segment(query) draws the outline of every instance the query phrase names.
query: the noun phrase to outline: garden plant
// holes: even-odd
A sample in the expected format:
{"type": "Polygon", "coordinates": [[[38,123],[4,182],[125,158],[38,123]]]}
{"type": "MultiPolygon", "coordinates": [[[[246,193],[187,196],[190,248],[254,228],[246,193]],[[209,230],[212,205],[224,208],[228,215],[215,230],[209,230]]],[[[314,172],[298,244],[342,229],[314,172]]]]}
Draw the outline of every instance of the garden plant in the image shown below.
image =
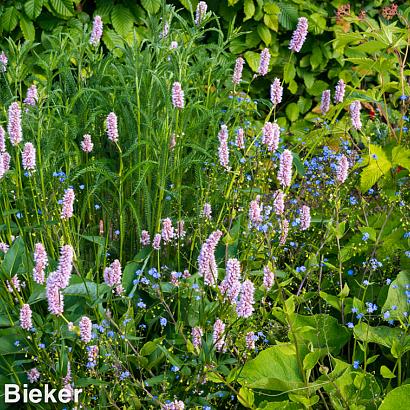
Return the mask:
{"type": "MultiPolygon", "coordinates": [[[[106,17],[95,12],[91,19],[79,9],[79,18],[27,38],[3,37],[0,60],[0,408],[79,409],[353,409],[403,409],[410,396],[410,194],[409,83],[410,7],[391,4],[358,14],[340,4],[325,45],[312,37],[333,23],[307,11],[286,20],[281,2],[233,1],[231,6],[244,3],[246,21],[264,10],[273,18],[263,24],[282,24],[288,35],[246,43],[256,30],[219,17],[205,3],[159,4],[151,10],[145,1],[138,24],[116,32],[105,26],[106,17]],[[67,392],[66,402],[24,402],[22,391],[49,387],[67,392]],[[7,402],[6,385],[17,385],[21,392],[20,403],[7,402]],[[326,65],[331,60],[340,67],[326,65]]],[[[64,4],[71,11],[73,1],[30,1],[39,17],[43,5],[64,4]]],[[[300,10],[292,2],[287,2],[291,15],[300,10]]],[[[32,12],[24,2],[19,15],[32,12]]]]}

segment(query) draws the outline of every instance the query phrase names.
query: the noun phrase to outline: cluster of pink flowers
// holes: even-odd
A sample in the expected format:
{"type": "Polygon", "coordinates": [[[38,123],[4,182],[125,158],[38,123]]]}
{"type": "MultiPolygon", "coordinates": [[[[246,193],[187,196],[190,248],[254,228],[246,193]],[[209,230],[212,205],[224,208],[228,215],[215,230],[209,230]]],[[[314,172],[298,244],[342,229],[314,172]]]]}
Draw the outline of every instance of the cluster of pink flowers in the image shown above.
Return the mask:
{"type": "Polygon", "coordinates": [[[300,227],[302,231],[309,229],[311,222],[310,207],[306,205],[303,205],[300,210],[300,227]]]}
{"type": "Polygon", "coordinates": [[[285,209],[284,198],[284,194],[281,190],[277,190],[274,195],[274,199],[273,204],[275,214],[279,216],[284,214],[285,209]]]}
{"type": "Polygon", "coordinates": [[[240,149],[245,149],[244,135],[244,131],[243,128],[239,128],[236,133],[236,146],[240,149]]]}
{"type": "Polygon", "coordinates": [[[32,312],[30,307],[28,304],[24,304],[21,309],[20,312],[20,324],[21,328],[25,330],[29,330],[33,327],[32,322],[32,312]]]}
{"type": "Polygon", "coordinates": [[[348,176],[349,164],[347,159],[345,155],[342,155],[339,159],[338,161],[336,177],[337,181],[341,184],[345,182],[348,176]]]}
{"type": "Polygon", "coordinates": [[[330,108],[330,90],[324,90],[322,94],[320,110],[323,115],[327,114],[330,108]]]}
{"type": "Polygon", "coordinates": [[[3,242],[0,242],[0,252],[3,252],[5,254],[7,253],[9,249],[9,245],[3,242]]]}
{"type": "Polygon", "coordinates": [[[195,349],[196,348],[200,348],[202,344],[202,340],[203,332],[202,328],[198,326],[197,326],[192,329],[192,343],[195,349]]]}
{"type": "Polygon", "coordinates": [[[96,366],[99,352],[99,347],[96,345],[90,345],[92,346],[87,346],[88,356],[88,365],[91,369],[92,368],[96,366]]]}
{"type": "Polygon", "coordinates": [[[65,245],[61,248],[59,264],[56,271],[52,272],[47,279],[46,293],[48,301],[48,309],[52,314],[59,315],[63,313],[64,307],[64,301],[62,293],[60,291],[68,286],[71,276],[73,266],[74,250],[71,245],[65,245]]]}
{"type": "Polygon", "coordinates": [[[27,378],[30,383],[33,383],[37,382],[40,378],[40,373],[37,368],[33,368],[27,372],[27,378]]]}
{"type": "Polygon", "coordinates": [[[293,158],[292,153],[288,150],[286,148],[280,156],[280,164],[279,171],[277,175],[277,178],[280,183],[283,187],[289,187],[291,183],[292,177],[292,166],[293,158]]]}
{"type": "Polygon", "coordinates": [[[196,9],[195,24],[198,25],[202,22],[206,14],[207,10],[207,3],[203,1],[200,1],[198,4],[196,9]]]}
{"type": "Polygon", "coordinates": [[[293,51],[294,52],[299,52],[301,49],[306,39],[308,32],[308,20],[304,17],[299,17],[297,27],[293,34],[292,38],[289,45],[289,49],[293,51]]]}
{"type": "Polygon", "coordinates": [[[33,278],[36,283],[40,284],[44,284],[45,280],[45,269],[48,264],[48,259],[46,251],[44,245],[40,243],[35,244],[34,257],[35,266],[33,269],[33,278]]]}
{"type": "Polygon", "coordinates": [[[226,296],[231,303],[235,303],[239,294],[241,287],[240,281],[241,275],[241,268],[239,260],[232,258],[227,260],[226,267],[226,275],[225,277],[219,286],[221,293],[226,296]]]}
{"type": "Polygon", "coordinates": [[[265,76],[268,72],[270,59],[271,57],[270,53],[268,48],[264,48],[266,49],[263,49],[260,55],[260,60],[258,70],[258,74],[262,75],[260,76],[265,76]]]}
{"type": "Polygon", "coordinates": [[[218,152],[220,165],[227,169],[229,168],[229,158],[228,137],[228,130],[227,125],[223,124],[218,134],[219,144],[218,152]]]}
{"type": "Polygon", "coordinates": [[[344,99],[345,91],[345,84],[343,80],[341,79],[340,79],[337,84],[335,88],[335,93],[334,100],[336,104],[338,103],[342,103],[344,99]]]}
{"type": "Polygon", "coordinates": [[[93,26],[92,32],[90,38],[90,44],[97,47],[101,39],[103,32],[103,23],[101,17],[97,15],[97,16],[94,17],[93,26]]]}
{"type": "Polygon", "coordinates": [[[172,225],[172,222],[170,218],[164,218],[162,222],[162,229],[161,236],[165,244],[169,243],[170,242],[174,239],[175,235],[174,229],[172,225]]]}
{"type": "Polygon", "coordinates": [[[281,221],[281,233],[279,241],[280,245],[284,245],[286,242],[289,230],[289,222],[287,219],[283,219],[285,220],[281,221]]]}
{"type": "Polygon", "coordinates": [[[35,84],[32,84],[27,90],[26,98],[24,100],[24,104],[32,106],[34,106],[37,104],[38,98],[38,92],[37,88],[35,84]]]}
{"type": "Polygon", "coordinates": [[[283,88],[281,85],[280,79],[276,77],[271,85],[270,94],[270,98],[273,105],[275,106],[281,103],[282,99],[283,92],[283,88]]]}
{"type": "Polygon", "coordinates": [[[253,314],[254,310],[254,290],[255,292],[254,284],[249,280],[245,280],[243,283],[241,288],[239,302],[238,300],[236,311],[239,317],[248,318],[253,314]]]}
{"type": "Polygon", "coordinates": [[[74,190],[72,188],[68,188],[65,192],[62,203],[61,219],[66,220],[67,220],[73,216],[73,208],[74,204],[75,196],[74,190]]]}
{"type": "Polygon", "coordinates": [[[20,280],[17,275],[13,275],[15,276],[11,277],[10,281],[6,280],[6,286],[9,293],[13,293],[15,289],[15,291],[20,292],[22,284],[21,284],[20,280]]]}
{"type": "Polygon", "coordinates": [[[237,85],[240,84],[242,77],[242,73],[245,60],[241,57],[238,57],[236,60],[234,71],[232,79],[233,84],[237,85]]]}
{"type": "Polygon", "coordinates": [[[106,121],[106,132],[109,140],[110,140],[115,143],[118,142],[119,137],[118,128],[118,122],[117,115],[113,112],[112,112],[108,114],[106,121]]]}
{"type": "Polygon", "coordinates": [[[7,128],[10,139],[10,141],[13,146],[17,146],[21,142],[23,138],[22,134],[21,115],[21,110],[19,105],[17,102],[13,102],[10,106],[8,112],[8,121],[7,128]]]}
{"type": "Polygon", "coordinates": [[[184,410],[185,408],[185,407],[184,403],[180,400],[174,400],[173,402],[167,403],[164,405],[163,409],[166,410],[184,410]]]}
{"type": "Polygon", "coordinates": [[[31,142],[27,142],[24,146],[24,148],[22,152],[22,161],[23,169],[29,171],[34,171],[36,167],[36,150],[34,146],[31,142]]]}
{"type": "Polygon", "coordinates": [[[146,230],[142,230],[141,233],[140,240],[140,244],[141,242],[142,246],[146,246],[150,245],[150,235],[148,231],[146,230]]]}
{"type": "Polygon", "coordinates": [[[225,330],[225,326],[224,322],[220,319],[218,318],[215,322],[213,328],[213,342],[217,351],[219,352],[224,351],[225,342],[225,338],[224,334],[225,330]]]}
{"type": "Polygon", "coordinates": [[[260,203],[260,199],[259,194],[254,201],[253,199],[250,203],[249,210],[249,218],[252,224],[258,224],[262,222],[262,209],[260,203]]]}
{"type": "Polygon", "coordinates": [[[185,227],[185,223],[183,220],[179,220],[178,222],[177,220],[176,237],[179,239],[184,239],[186,235],[185,227]]]}
{"type": "Polygon", "coordinates": [[[217,270],[217,266],[214,253],[217,245],[219,241],[222,236],[222,232],[218,230],[212,233],[205,242],[202,246],[200,252],[198,259],[199,270],[198,271],[199,275],[204,277],[204,283],[211,286],[215,284],[217,279],[218,274],[217,270]]]}
{"type": "Polygon", "coordinates": [[[263,269],[264,276],[263,277],[263,286],[268,290],[270,290],[273,285],[275,277],[274,274],[271,269],[267,266],[266,265],[263,269]]]}
{"type": "Polygon", "coordinates": [[[83,316],[80,321],[79,324],[80,332],[80,336],[81,340],[85,343],[89,343],[91,341],[92,335],[92,322],[87,316],[83,316]]]}
{"type": "Polygon", "coordinates": [[[7,69],[8,59],[3,50],[0,55],[0,69],[2,72],[6,72],[7,69]]]}
{"type": "Polygon", "coordinates": [[[160,249],[161,239],[161,234],[157,233],[154,237],[153,239],[152,246],[154,250],[158,250],[160,249]]]}
{"type": "Polygon", "coordinates": [[[361,105],[360,101],[356,100],[357,101],[353,101],[350,105],[350,110],[351,120],[352,124],[355,129],[359,130],[363,127],[362,126],[360,115],[361,105]]]}
{"type": "Polygon", "coordinates": [[[110,265],[110,266],[105,268],[103,276],[104,276],[104,281],[108,286],[113,287],[115,286],[117,295],[120,295],[123,291],[122,285],[121,284],[122,274],[122,270],[120,262],[117,258],[110,265]]]}
{"type": "Polygon", "coordinates": [[[276,151],[279,145],[280,131],[280,129],[277,123],[266,122],[263,127],[262,130],[262,143],[266,145],[268,149],[269,153],[270,152],[276,151]]]}
{"type": "Polygon", "coordinates": [[[184,92],[180,83],[178,82],[174,82],[172,88],[172,103],[175,108],[182,109],[184,108],[184,92]]]}
{"type": "Polygon", "coordinates": [[[91,135],[87,134],[84,134],[83,139],[81,143],[81,147],[82,151],[88,153],[92,152],[94,145],[92,141],[91,135]]]}
{"type": "Polygon", "coordinates": [[[4,128],[1,125],[0,128],[0,153],[2,153],[6,152],[6,137],[4,128]]]}
{"type": "Polygon", "coordinates": [[[212,219],[212,209],[210,204],[209,203],[205,203],[203,207],[202,214],[202,215],[205,219],[210,220],[212,219]]]}

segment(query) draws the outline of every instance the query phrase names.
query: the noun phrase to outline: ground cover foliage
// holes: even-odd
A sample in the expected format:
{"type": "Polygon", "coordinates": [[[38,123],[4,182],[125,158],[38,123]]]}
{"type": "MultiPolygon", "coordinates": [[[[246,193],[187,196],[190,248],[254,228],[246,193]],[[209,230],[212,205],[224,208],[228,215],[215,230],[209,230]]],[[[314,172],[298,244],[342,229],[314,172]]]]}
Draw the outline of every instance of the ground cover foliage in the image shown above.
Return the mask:
{"type": "MultiPolygon", "coordinates": [[[[246,35],[231,23],[228,30],[203,2],[190,14],[165,4],[144,20],[145,37],[135,34],[108,49],[100,19],[41,35],[39,43],[8,39],[0,58],[0,190],[0,301],[0,381],[6,383],[82,388],[81,401],[83,408],[249,409],[384,409],[399,408],[409,395],[409,351],[408,316],[410,296],[409,146],[408,115],[410,88],[408,80],[409,9],[391,7],[386,15],[343,15],[346,26],[325,44],[349,67],[349,77],[327,75],[326,85],[315,94],[306,93],[305,59],[314,55],[309,42],[317,27],[307,13],[298,15],[281,47],[288,55],[282,72],[276,67],[274,53],[263,46],[251,59],[231,54],[246,35]]],[[[43,403],[36,408],[54,408],[43,403]]]]}

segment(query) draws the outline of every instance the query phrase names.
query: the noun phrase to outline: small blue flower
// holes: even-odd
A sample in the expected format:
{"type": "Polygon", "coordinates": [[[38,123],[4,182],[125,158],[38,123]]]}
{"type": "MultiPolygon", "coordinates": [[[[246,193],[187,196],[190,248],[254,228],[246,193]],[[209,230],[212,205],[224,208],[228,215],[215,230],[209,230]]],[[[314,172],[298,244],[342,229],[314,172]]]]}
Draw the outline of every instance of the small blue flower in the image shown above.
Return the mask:
{"type": "Polygon", "coordinates": [[[357,360],[353,362],[353,365],[354,369],[358,369],[360,364],[360,361],[357,361],[357,360]]]}
{"type": "Polygon", "coordinates": [[[386,321],[387,320],[390,318],[390,313],[391,312],[388,311],[384,312],[383,317],[386,321]]]}
{"type": "Polygon", "coordinates": [[[167,325],[167,319],[162,317],[160,319],[160,324],[163,328],[164,327],[167,325]]]}
{"type": "Polygon", "coordinates": [[[100,205],[96,204],[95,203],[94,207],[97,211],[98,210],[100,209],[100,205]]]}
{"type": "Polygon", "coordinates": [[[364,242],[368,242],[366,241],[368,240],[370,236],[368,232],[365,232],[362,237],[362,239],[364,242]]]}
{"type": "Polygon", "coordinates": [[[85,186],[86,185],[83,184],[79,185],[80,190],[84,190],[85,186]]]}
{"type": "Polygon", "coordinates": [[[354,324],[352,322],[348,322],[347,325],[347,327],[351,329],[352,328],[354,328],[354,324]]]}

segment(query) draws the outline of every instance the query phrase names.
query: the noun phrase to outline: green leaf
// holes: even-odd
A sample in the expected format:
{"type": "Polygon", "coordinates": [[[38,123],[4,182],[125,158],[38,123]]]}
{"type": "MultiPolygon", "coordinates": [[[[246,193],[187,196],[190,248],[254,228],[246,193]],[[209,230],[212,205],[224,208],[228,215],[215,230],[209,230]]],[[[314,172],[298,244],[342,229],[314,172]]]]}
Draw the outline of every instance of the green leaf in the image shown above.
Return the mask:
{"type": "Polygon", "coordinates": [[[299,11],[294,5],[286,3],[280,2],[278,5],[280,9],[279,20],[280,25],[284,27],[287,30],[293,30],[297,22],[297,20],[299,16],[299,11]]]}
{"type": "Polygon", "coordinates": [[[391,379],[396,377],[394,373],[387,367],[384,365],[382,365],[380,369],[380,373],[383,378],[391,379]]]}
{"type": "Polygon", "coordinates": [[[323,56],[320,47],[314,47],[312,51],[312,53],[310,57],[310,63],[313,70],[314,70],[319,67],[323,60],[323,56]]]}
{"type": "Polygon", "coordinates": [[[257,25],[257,31],[259,36],[266,46],[269,46],[271,42],[272,39],[271,34],[269,29],[265,24],[261,23],[257,25]]]}
{"type": "Polygon", "coordinates": [[[24,36],[25,40],[30,41],[34,41],[35,39],[35,30],[33,22],[27,19],[23,16],[21,16],[20,21],[20,27],[24,36]]]}
{"type": "Polygon", "coordinates": [[[291,62],[289,62],[284,65],[284,80],[287,84],[288,83],[295,78],[296,72],[296,70],[294,64],[291,62]]]}
{"type": "Polygon", "coordinates": [[[260,59],[260,54],[252,51],[248,51],[244,53],[244,57],[247,63],[252,70],[252,71],[257,72],[259,67],[260,59]]]}
{"type": "Polygon", "coordinates": [[[393,166],[400,166],[409,170],[410,172],[410,150],[406,149],[402,146],[398,145],[393,148],[392,153],[392,162],[393,166]]]}
{"type": "Polygon", "coordinates": [[[265,14],[263,18],[264,24],[270,29],[276,32],[278,31],[278,15],[272,14],[265,14]]]}
{"type": "Polygon", "coordinates": [[[387,298],[382,308],[382,313],[389,311],[391,320],[397,320],[403,318],[403,314],[408,312],[408,304],[407,302],[408,298],[405,293],[406,289],[406,285],[410,283],[410,271],[401,271],[397,276],[391,283],[388,291],[387,298]],[[392,310],[392,306],[396,306],[396,310],[392,310]]]}
{"type": "Polygon", "coordinates": [[[43,0],[27,0],[24,4],[24,8],[25,12],[30,19],[33,20],[37,18],[41,13],[41,12],[43,5],[43,0]]]}
{"type": "Polygon", "coordinates": [[[255,358],[246,362],[238,379],[239,383],[249,388],[280,391],[284,391],[302,388],[304,385],[302,376],[299,370],[295,347],[293,344],[276,345],[263,351],[255,358]]]}
{"type": "Polygon", "coordinates": [[[161,0],[141,0],[141,4],[144,8],[149,14],[155,14],[160,10],[161,4],[161,0]]]}
{"type": "Polygon", "coordinates": [[[73,16],[74,8],[73,9],[73,4],[74,4],[72,0],[50,0],[51,5],[58,16],[65,18],[73,16]]]}
{"type": "Polygon", "coordinates": [[[10,278],[17,273],[20,266],[22,266],[25,253],[25,248],[23,240],[20,236],[14,242],[6,254],[5,253],[4,259],[1,265],[1,272],[6,279],[10,278]]]}
{"type": "Polygon", "coordinates": [[[266,14],[271,15],[277,15],[280,13],[280,9],[278,5],[271,3],[267,3],[263,5],[263,10],[264,10],[266,14]]]}
{"type": "Polygon", "coordinates": [[[248,20],[252,18],[255,12],[255,6],[253,0],[245,0],[244,3],[244,10],[245,18],[242,20],[244,21],[248,20]]]}
{"type": "Polygon", "coordinates": [[[15,7],[7,7],[1,17],[1,24],[3,28],[6,32],[11,32],[17,26],[19,14],[15,7]]]}
{"type": "Polygon", "coordinates": [[[360,188],[363,193],[369,190],[381,177],[389,172],[392,166],[386,154],[381,147],[370,143],[369,148],[370,154],[367,158],[367,166],[362,170],[360,182],[360,188]]]}
{"type": "Polygon", "coordinates": [[[122,40],[121,36],[114,31],[109,29],[105,30],[104,31],[103,36],[103,40],[105,44],[110,51],[113,51],[116,56],[121,56],[123,52],[121,50],[124,46],[123,40],[122,40]]]}
{"type": "Polygon", "coordinates": [[[253,407],[254,401],[254,394],[252,390],[245,387],[241,387],[238,393],[237,397],[239,402],[246,408],[250,408],[251,409],[255,407],[253,407]]]}
{"type": "Polygon", "coordinates": [[[298,119],[299,115],[299,108],[297,104],[298,103],[291,103],[287,105],[286,110],[286,114],[289,119],[291,122],[295,122],[298,119]]]}
{"type": "Polygon", "coordinates": [[[111,15],[111,20],[114,28],[117,33],[124,37],[128,35],[132,30],[134,23],[134,18],[132,14],[129,9],[122,5],[118,5],[113,8],[111,15]]]}
{"type": "Polygon", "coordinates": [[[403,404],[407,403],[410,396],[410,384],[405,384],[394,389],[387,394],[381,404],[378,410],[384,410],[401,409],[403,408],[403,404]]]}

